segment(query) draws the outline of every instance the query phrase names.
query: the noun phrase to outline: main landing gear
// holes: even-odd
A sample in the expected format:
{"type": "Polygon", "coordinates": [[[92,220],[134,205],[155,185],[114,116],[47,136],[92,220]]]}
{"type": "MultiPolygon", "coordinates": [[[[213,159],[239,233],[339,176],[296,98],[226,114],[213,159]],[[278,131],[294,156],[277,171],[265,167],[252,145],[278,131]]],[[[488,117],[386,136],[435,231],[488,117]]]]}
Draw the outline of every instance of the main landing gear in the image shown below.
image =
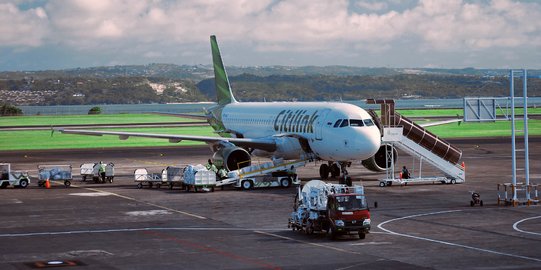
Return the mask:
{"type": "Polygon", "coordinates": [[[329,178],[329,173],[332,178],[340,178],[339,181],[340,184],[345,184],[351,187],[352,183],[351,177],[348,176],[348,173],[346,168],[352,164],[349,162],[327,162],[329,163],[324,163],[320,165],[320,171],[319,169],[320,176],[322,180],[325,180],[329,178]]]}

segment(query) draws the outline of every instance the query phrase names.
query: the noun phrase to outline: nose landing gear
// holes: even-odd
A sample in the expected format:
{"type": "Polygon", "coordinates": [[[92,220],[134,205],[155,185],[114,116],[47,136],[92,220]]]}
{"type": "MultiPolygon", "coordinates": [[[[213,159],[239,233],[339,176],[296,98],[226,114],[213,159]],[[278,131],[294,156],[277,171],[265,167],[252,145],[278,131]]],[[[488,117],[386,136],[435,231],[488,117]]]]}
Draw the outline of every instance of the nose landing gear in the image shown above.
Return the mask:
{"type": "Polygon", "coordinates": [[[320,169],[319,171],[321,179],[324,180],[328,179],[329,175],[329,174],[334,178],[339,178],[339,183],[341,184],[345,184],[351,187],[352,183],[351,177],[349,177],[347,169],[351,164],[351,162],[348,162],[342,161],[340,162],[332,162],[324,163],[320,165],[320,169]],[[342,176],[339,175],[342,174],[342,176]]]}

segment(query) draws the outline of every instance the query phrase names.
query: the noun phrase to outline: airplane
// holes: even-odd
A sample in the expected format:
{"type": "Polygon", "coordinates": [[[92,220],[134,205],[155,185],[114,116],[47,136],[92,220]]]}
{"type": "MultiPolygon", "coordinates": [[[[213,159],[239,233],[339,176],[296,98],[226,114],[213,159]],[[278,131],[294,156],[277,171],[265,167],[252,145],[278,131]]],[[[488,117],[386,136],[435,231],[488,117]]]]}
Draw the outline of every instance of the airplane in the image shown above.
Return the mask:
{"type": "Polygon", "coordinates": [[[381,133],[374,120],[368,112],[361,108],[352,104],[337,102],[238,102],[234,97],[222,59],[216,38],[213,34],[210,39],[218,104],[206,110],[205,115],[198,116],[205,119],[220,137],[123,132],[55,128],[53,129],[62,133],[100,136],[105,135],[117,135],[122,141],[131,137],[140,137],[168,139],[172,143],[177,143],[183,140],[201,141],[207,143],[213,152],[214,165],[230,170],[239,169],[251,165],[252,156],[290,159],[306,159],[326,161],[320,165],[320,176],[326,180],[330,174],[335,177],[341,174],[347,178],[347,167],[353,160],[363,160],[362,164],[370,170],[377,171],[385,170],[385,146],[381,144],[381,133]]]}

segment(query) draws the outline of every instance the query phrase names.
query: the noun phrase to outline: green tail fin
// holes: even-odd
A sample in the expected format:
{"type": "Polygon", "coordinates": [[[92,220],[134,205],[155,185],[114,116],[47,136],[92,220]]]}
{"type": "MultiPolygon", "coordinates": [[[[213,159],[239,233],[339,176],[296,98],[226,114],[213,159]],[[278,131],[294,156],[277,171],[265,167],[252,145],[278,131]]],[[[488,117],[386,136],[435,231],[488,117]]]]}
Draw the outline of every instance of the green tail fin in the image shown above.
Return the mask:
{"type": "Polygon", "coordinates": [[[212,54],[215,79],[215,87],[217,95],[217,101],[219,105],[223,105],[237,102],[233,96],[232,92],[228,78],[221,56],[216,39],[215,35],[210,36],[212,54]]]}

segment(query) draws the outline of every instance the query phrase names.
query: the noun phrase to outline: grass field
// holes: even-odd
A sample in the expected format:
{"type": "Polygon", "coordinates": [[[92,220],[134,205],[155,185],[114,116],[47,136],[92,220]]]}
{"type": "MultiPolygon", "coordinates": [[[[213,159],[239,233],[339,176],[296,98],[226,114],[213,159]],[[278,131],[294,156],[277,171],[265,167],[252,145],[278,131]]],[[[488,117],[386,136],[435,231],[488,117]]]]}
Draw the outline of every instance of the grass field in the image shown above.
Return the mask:
{"type": "MultiPolygon", "coordinates": [[[[458,115],[462,117],[464,113],[463,109],[425,109],[421,110],[396,110],[401,114],[407,117],[437,117],[454,116],[458,115]]],[[[529,108],[528,111],[529,114],[541,114],[541,108],[529,108]]],[[[521,108],[516,109],[516,114],[523,115],[523,109],[521,108]]],[[[497,115],[503,115],[503,112],[498,109],[496,112],[497,115]]]]}
{"type": "MultiPolygon", "coordinates": [[[[151,146],[196,145],[205,144],[200,142],[184,141],[177,144],[173,144],[164,139],[137,138],[132,137],[127,140],[119,140],[117,136],[87,136],[56,133],[51,138],[51,131],[0,131],[0,151],[5,150],[57,149],[80,148],[136,147],[151,146]]],[[[11,117],[0,117],[0,126],[34,125],[97,124],[138,123],[177,122],[194,121],[190,119],[152,114],[114,114],[112,115],[83,115],[61,116],[33,116],[11,117]]],[[[499,121],[494,123],[456,123],[432,127],[428,129],[442,138],[511,136],[510,121],[499,121]]],[[[180,127],[178,128],[133,128],[111,129],[109,130],[154,133],[217,136],[210,127],[180,127]]],[[[452,116],[462,112],[461,110],[435,109],[433,110],[401,110],[400,112],[407,117],[452,116]]],[[[541,135],[541,120],[529,120],[529,135],[541,135]]],[[[541,109],[530,109],[529,114],[541,113],[541,109]]],[[[522,130],[522,122],[517,120],[517,130],[522,130]]]]}
{"type": "Polygon", "coordinates": [[[88,124],[127,124],[140,123],[185,122],[199,121],[201,120],[196,120],[178,117],[153,114],[104,114],[102,115],[60,115],[54,116],[50,115],[34,116],[0,117],[0,126],[50,126],[88,124]]]}
{"type": "MultiPolygon", "coordinates": [[[[511,136],[511,121],[498,121],[496,122],[472,123],[462,123],[459,125],[456,123],[430,127],[426,129],[443,138],[454,138],[477,137],[494,137],[511,136]]],[[[541,135],[541,120],[528,120],[529,127],[528,131],[530,136],[536,136],[541,135]]],[[[523,130],[523,121],[516,121],[516,130],[523,130]]],[[[524,134],[521,132],[517,132],[517,136],[524,134]]]]}
{"type": "MultiPolygon", "coordinates": [[[[186,145],[199,145],[205,143],[190,141],[183,141],[176,144],[170,143],[165,139],[142,138],[132,137],[126,140],[119,140],[118,136],[90,136],[67,134],[62,134],[56,131],[51,137],[51,131],[45,130],[46,131],[39,130],[37,131],[0,131],[0,150],[18,150],[41,149],[59,149],[82,148],[95,148],[128,147],[161,146],[186,145]]],[[[207,136],[217,136],[210,127],[190,127],[168,128],[139,128],[113,129],[116,131],[124,131],[154,133],[173,134],[185,134],[207,136]]]]}

